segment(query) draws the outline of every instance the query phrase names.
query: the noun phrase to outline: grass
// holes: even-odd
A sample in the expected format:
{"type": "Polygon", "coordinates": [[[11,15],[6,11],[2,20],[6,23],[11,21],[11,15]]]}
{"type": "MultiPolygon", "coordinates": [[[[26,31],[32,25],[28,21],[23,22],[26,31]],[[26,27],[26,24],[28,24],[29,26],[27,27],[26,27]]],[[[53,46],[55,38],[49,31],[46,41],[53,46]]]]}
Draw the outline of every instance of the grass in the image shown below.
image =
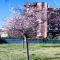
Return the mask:
{"type": "MultiPolygon", "coordinates": [[[[60,60],[60,44],[29,44],[29,50],[30,56],[30,60],[60,60]]],[[[22,45],[23,44],[0,44],[0,60],[26,60],[26,45],[24,49],[22,45]]]]}

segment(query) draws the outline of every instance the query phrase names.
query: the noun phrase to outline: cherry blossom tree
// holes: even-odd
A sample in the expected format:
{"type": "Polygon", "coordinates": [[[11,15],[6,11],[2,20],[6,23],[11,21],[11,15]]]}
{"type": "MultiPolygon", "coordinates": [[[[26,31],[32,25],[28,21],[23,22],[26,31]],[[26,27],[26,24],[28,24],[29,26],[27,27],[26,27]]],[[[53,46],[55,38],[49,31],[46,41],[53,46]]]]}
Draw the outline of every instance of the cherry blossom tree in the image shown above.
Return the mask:
{"type": "MultiPolygon", "coordinates": [[[[37,8],[36,3],[31,5],[25,5],[25,7],[23,11],[22,15],[19,15],[19,16],[14,16],[8,19],[6,23],[5,27],[7,29],[8,33],[10,36],[20,37],[23,36],[26,41],[26,44],[28,41],[26,40],[26,38],[31,37],[31,38],[33,37],[33,38],[36,38],[36,35],[37,35],[37,30],[39,28],[38,24],[43,24],[45,20],[46,21],[46,19],[45,18],[46,16],[44,16],[44,18],[43,17],[44,10],[42,10],[40,8],[37,8]],[[42,21],[38,21],[42,19],[42,21]],[[38,19],[40,19],[38,20],[38,19]],[[27,8],[26,7],[27,7],[27,8]]],[[[27,46],[29,45],[27,44],[27,46]]],[[[27,50],[27,52],[29,51],[27,50]]],[[[28,47],[27,48],[28,48],[28,47]]]]}

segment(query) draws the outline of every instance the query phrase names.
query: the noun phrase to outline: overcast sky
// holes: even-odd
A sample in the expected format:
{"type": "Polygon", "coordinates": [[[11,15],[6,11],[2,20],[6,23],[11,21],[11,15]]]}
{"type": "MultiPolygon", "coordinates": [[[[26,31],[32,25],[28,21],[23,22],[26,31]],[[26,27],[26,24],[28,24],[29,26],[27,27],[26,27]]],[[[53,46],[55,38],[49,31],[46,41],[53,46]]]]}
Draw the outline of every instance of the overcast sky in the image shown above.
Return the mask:
{"type": "Polygon", "coordinates": [[[49,7],[58,8],[60,8],[60,0],[0,0],[0,28],[4,26],[4,23],[8,17],[12,16],[11,9],[12,8],[14,7],[19,8],[23,8],[23,5],[28,2],[47,2],[49,7]]]}

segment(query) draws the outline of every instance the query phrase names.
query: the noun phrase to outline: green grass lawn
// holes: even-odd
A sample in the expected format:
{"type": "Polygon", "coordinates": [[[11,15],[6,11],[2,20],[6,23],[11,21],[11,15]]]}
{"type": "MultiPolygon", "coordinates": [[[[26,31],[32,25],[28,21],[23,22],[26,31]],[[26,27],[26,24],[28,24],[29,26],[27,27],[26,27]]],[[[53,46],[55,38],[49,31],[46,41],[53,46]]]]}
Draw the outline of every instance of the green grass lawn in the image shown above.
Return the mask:
{"type": "MultiPolygon", "coordinates": [[[[60,44],[29,44],[29,50],[30,56],[30,60],[60,60],[60,44]]],[[[22,45],[23,44],[0,44],[0,60],[26,60],[26,45],[24,49],[22,45]]]]}

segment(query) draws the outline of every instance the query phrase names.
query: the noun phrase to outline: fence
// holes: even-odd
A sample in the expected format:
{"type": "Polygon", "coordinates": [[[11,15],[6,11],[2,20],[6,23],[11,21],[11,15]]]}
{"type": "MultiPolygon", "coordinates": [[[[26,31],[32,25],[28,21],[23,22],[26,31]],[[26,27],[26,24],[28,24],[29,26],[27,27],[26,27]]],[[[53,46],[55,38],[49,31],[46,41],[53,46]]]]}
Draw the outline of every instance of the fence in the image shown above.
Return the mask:
{"type": "MultiPolygon", "coordinates": [[[[60,43],[60,40],[28,40],[28,43],[35,43],[33,44],[40,43],[60,43]]],[[[19,44],[23,43],[23,40],[21,39],[0,39],[0,44],[5,43],[21,43],[19,44]]]]}

